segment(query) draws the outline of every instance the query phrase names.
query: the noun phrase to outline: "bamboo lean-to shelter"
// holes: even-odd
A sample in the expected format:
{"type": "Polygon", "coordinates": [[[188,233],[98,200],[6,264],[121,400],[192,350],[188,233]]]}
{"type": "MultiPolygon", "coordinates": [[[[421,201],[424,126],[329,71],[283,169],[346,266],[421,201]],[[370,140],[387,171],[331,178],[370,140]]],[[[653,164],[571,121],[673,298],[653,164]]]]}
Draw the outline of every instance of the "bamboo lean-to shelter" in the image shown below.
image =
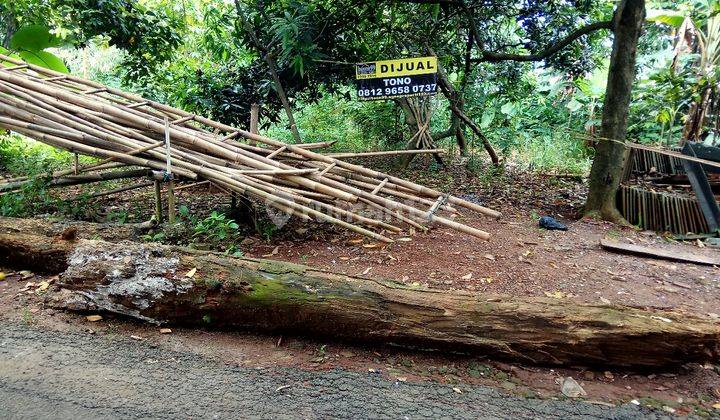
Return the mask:
{"type": "MultiPolygon", "coordinates": [[[[495,218],[501,217],[499,212],[403,179],[313,151],[326,144],[289,144],[230,126],[85,79],[35,66],[0,54],[0,126],[52,146],[79,154],[102,158],[100,162],[54,173],[54,177],[107,170],[125,166],[137,166],[165,172],[171,170],[173,176],[189,180],[208,181],[223,190],[263,201],[272,207],[305,219],[327,222],[383,242],[393,242],[384,232],[402,232],[404,225],[425,230],[428,223],[441,225],[487,240],[489,233],[442,216],[440,212],[454,214],[461,207],[495,218]],[[386,215],[385,221],[362,215],[363,206],[386,215]]],[[[7,182],[22,183],[26,179],[16,178],[7,182]]]]}

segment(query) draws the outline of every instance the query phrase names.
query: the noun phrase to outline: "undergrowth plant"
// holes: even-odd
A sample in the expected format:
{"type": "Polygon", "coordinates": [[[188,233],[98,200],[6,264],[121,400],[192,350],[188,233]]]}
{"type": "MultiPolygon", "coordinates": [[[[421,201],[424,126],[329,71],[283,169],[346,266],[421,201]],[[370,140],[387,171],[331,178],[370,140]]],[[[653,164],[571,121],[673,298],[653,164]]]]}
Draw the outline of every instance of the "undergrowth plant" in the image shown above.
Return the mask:
{"type": "Polygon", "coordinates": [[[188,246],[207,246],[211,249],[222,251],[229,255],[243,255],[238,245],[241,239],[240,225],[225,214],[215,211],[204,219],[192,214],[187,206],[181,205],[178,209],[179,219],[177,223],[165,226],[160,230],[143,235],[142,240],[188,246]]]}
{"type": "Polygon", "coordinates": [[[220,245],[227,242],[231,242],[235,240],[239,237],[239,225],[235,221],[220,213],[213,211],[211,215],[199,221],[194,227],[194,238],[201,238],[214,245],[220,245]]]}

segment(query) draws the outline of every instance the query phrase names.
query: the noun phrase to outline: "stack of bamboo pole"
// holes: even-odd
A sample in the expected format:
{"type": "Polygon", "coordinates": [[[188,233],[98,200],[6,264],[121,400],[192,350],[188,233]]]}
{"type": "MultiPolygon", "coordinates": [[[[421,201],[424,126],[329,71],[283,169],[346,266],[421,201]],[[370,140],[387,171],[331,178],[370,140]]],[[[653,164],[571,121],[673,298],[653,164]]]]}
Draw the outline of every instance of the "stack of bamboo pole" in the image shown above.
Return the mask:
{"type": "MultiPolygon", "coordinates": [[[[289,144],[233,127],[88,80],[35,66],[0,54],[0,126],[49,145],[76,153],[101,158],[101,162],[54,173],[54,177],[105,170],[125,166],[137,166],[192,180],[206,180],[228,192],[239,193],[306,220],[327,222],[384,242],[393,242],[384,232],[401,232],[404,225],[425,230],[428,223],[446,226],[483,239],[489,239],[489,233],[442,216],[439,212],[454,213],[461,207],[495,218],[500,216],[499,212],[403,179],[313,151],[330,143],[289,144]],[[368,217],[363,210],[369,208],[383,217],[368,217]]],[[[23,179],[15,179],[10,182],[22,183],[23,179]]]]}

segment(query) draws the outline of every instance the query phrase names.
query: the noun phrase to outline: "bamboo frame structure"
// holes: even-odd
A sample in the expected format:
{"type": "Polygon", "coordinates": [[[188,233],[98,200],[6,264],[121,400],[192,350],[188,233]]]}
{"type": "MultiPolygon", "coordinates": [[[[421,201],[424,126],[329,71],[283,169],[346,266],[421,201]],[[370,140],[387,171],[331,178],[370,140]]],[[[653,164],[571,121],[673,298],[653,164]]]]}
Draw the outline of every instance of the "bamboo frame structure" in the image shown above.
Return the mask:
{"type": "MultiPolygon", "coordinates": [[[[385,233],[398,233],[406,226],[426,230],[426,224],[439,224],[485,240],[490,236],[487,232],[442,216],[441,212],[453,214],[461,207],[495,218],[501,217],[499,212],[397,177],[342,160],[344,158],[396,154],[398,152],[374,152],[354,154],[322,154],[314,150],[333,144],[329,142],[290,144],[223,124],[198,115],[72,75],[59,73],[0,54],[0,126],[49,145],[80,154],[102,158],[98,163],[52,173],[57,178],[126,166],[136,166],[166,173],[171,166],[173,175],[199,182],[208,181],[231,194],[241,194],[303,219],[327,222],[379,241],[393,242],[385,233]],[[380,215],[372,218],[363,212],[369,208],[380,215]]],[[[441,153],[439,150],[414,150],[399,153],[441,153]]],[[[16,178],[8,182],[21,183],[28,179],[16,178]]]]}

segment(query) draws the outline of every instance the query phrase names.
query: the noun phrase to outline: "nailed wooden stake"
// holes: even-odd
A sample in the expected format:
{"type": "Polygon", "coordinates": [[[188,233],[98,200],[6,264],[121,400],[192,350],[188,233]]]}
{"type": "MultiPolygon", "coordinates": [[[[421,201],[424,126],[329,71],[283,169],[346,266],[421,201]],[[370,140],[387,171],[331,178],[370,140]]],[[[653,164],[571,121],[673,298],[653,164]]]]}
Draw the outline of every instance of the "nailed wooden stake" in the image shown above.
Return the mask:
{"type": "Polygon", "coordinates": [[[158,224],[161,224],[163,221],[162,200],[161,189],[161,183],[157,178],[154,182],[154,186],[155,208],[155,218],[158,224]]]}
{"type": "Polygon", "coordinates": [[[171,163],[170,129],[169,118],[165,117],[165,134],[166,156],[166,165],[167,163],[166,173],[169,178],[167,193],[168,199],[168,224],[174,224],[176,220],[175,213],[175,205],[174,182],[171,163]]]}
{"type": "Polygon", "coordinates": [[[175,182],[172,178],[168,183],[168,188],[167,192],[168,198],[168,223],[173,224],[175,223],[176,219],[175,207],[176,201],[174,191],[175,182]]]}
{"type": "MultiPolygon", "coordinates": [[[[258,128],[259,122],[259,112],[260,108],[258,104],[251,104],[250,125],[250,132],[254,134],[259,134],[258,128]]],[[[256,141],[251,140],[247,143],[252,146],[256,146],[256,141]]]]}

